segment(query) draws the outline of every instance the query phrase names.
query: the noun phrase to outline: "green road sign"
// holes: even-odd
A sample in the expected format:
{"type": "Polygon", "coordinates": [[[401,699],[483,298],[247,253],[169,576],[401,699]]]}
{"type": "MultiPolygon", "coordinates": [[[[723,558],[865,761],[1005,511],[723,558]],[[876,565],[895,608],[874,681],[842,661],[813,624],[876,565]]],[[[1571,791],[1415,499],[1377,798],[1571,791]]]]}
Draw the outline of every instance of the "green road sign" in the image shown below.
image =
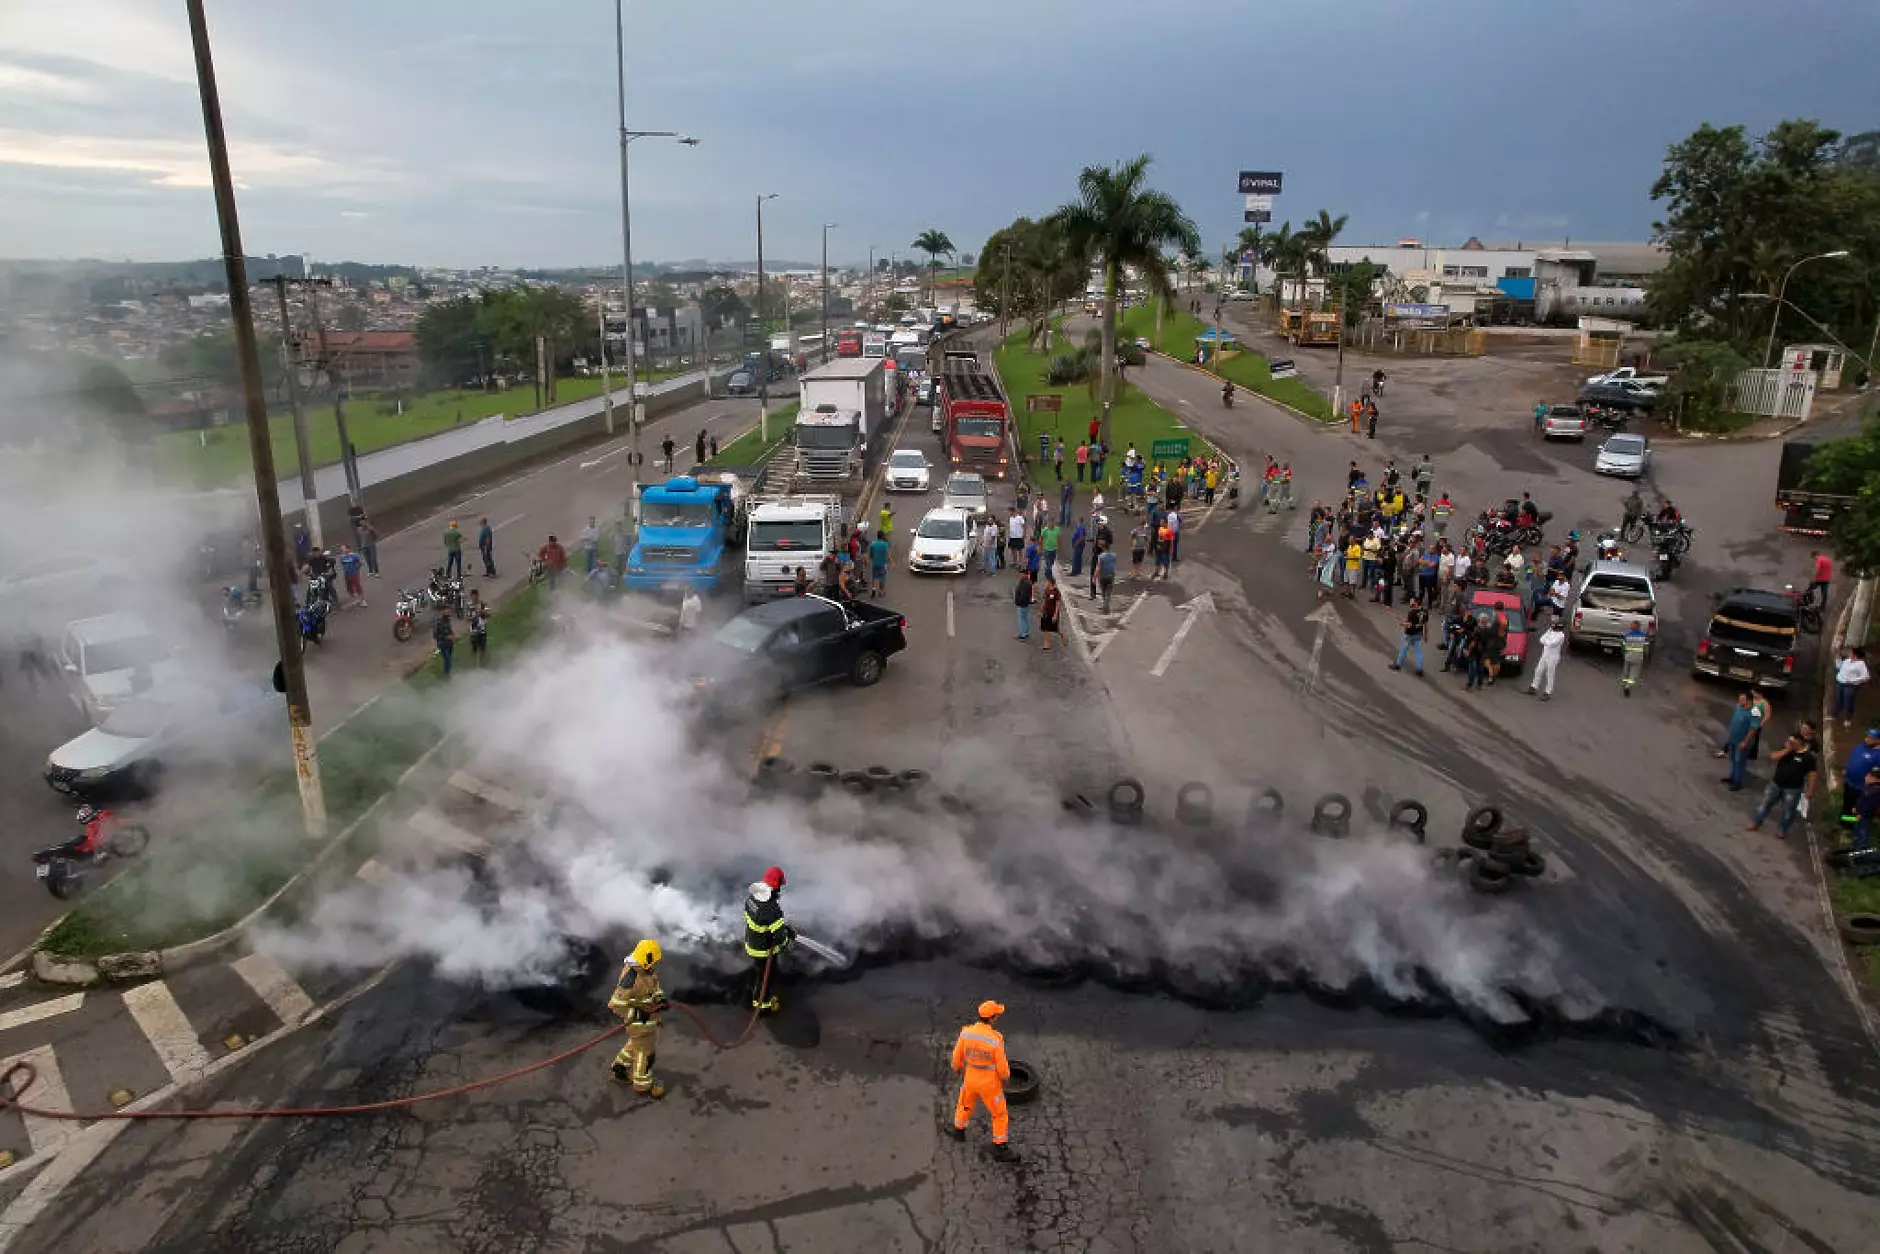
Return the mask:
{"type": "Polygon", "coordinates": [[[1184,458],[1189,455],[1190,441],[1187,437],[1152,441],[1151,457],[1154,461],[1184,458]]]}

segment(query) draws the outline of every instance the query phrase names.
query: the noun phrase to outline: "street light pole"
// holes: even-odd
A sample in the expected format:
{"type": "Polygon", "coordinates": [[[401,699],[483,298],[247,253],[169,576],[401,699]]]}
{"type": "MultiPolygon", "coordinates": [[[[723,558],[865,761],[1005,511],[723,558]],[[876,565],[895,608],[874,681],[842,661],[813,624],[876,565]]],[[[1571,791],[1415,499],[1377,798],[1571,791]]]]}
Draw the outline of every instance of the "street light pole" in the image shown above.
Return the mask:
{"type": "Polygon", "coordinates": [[[762,354],[759,375],[760,442],[768,446],[768,393],[769,365],[768,332],[765,328],[765,279],[763,253],[763,205],[766,200],[777,198],[777,193],[756,195],[757,301],[757,317],[762,354]]]}
{"type": "Polygon", "coordinates": [[[863,292],[864,304],[872,316],[874,301],[875,267],[875,257],[876,245],[871,243],[868,247],[869,261],[863,292]]]}
{"type": "MultiPolygon", "coordinates": [[[[303,505],[303,517],[314,549],[322,551],[325,547],[304,407],[299,387],[296,367],[290,354],[284,358],[285,363],[296,453],[303,505]]],[[[275,287],[282,330],[284,355],[290,353],[294,333],[285,296],[287,279],[278,273],[270,282],[275,287]]]]}
{"type": "Polygon", "coordinates": [[[245,416],[255,474],[257,503],[274,620],[303,820],[308,836],[323,837],[326,818],[301,652],[301,641],[292,600],[287,549],[235,198],[202,0],[186,0],[238,359],[243,386],[245,416]]]}
{"type": "Polygon", "coordinates": [[[827,222],[822,225],[821,298],[821,326],[823,346],[826,352],[829,342],[829,279],[828,256],[828,233],[830,229],[839,226],[839,223],[827,222]]]}
{"type": "Polygon", "coordinates": [[[1765,351],[1765,368],[1770,368],[1773,364],[1774,345],[1779,323],[1781,308],[1785,298],[1787,283],[1797,268],[1809,262],[1818,260],[1843,258],[1849,255],[1846,249],[1838,249],[1801,258],[1789,267],[1784,276],[1776,297],[1776,304],[1772,314],[1772,320],[1765,351]]]}

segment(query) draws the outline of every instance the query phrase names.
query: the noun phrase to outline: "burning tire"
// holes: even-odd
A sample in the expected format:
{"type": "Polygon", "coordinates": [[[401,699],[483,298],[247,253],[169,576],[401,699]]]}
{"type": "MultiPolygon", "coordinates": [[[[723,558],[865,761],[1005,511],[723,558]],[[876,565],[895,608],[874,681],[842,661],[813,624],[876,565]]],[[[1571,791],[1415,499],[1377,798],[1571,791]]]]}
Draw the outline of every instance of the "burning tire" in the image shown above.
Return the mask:
{"type": "Polygon", "coordinates": [[[776,755],[769,755],[760,760],[758,770],[758,782],[767,787],[777,787],[786,782],[795,769],[794,764],[788,760],[776,755]]]}
{"type": "Polygon", "coordinates": [[[895,777],[896,785],[907,792],[913,792],[925,786],[930,780],[930,773],[918,768],[908,768],[900,771],[895,777]]]}
{"type": "Polygon", "coordinates": [[[1323,796],[1315,803],[1311,821],[1311,828],[1316,834],[1336,838],[1348,835],[1352,808],[1350,800],[1342,793],[1331,793],[1323,796]]]}
{"type": "Polygon", "coordinates": [[[1013,1059],[1009,1061],[1010,1078],[1004,1082],[1004,1092],[1008,1105],[1024,1105],[1035,1101],[1039,1093],[1040,1081],[1038,1073],[1029,1063],[1013,1059]]]}
{"type": "Polygon", "coordinates": [[[812,762],[807,769],[807,774],[813,783],[826,786],[835,784],[839,780],[841,773],[838,767],[826,762],[812,762]]]}
{"type": "Polygon", "coordinates": [[[1504,862],[1512,873],[1519,876],[1531,878],[1541,876],[1547,867],[1543,855],[1531,849],[1523,849],[1510,856],[1496,855],[1496,860],[1504,862]]]}
{"type": "Polygon", "coordinates": [[[1211,788],[1202,781],[1191,781],[1181,785],[1176,794],[1176,816],[1179,822],[1189,826],[1205,826],[1213,821],[1213,796],[1211,788]]]}
{"type": "Polygon", "coordinates": [[[1114,783],[1109,790],[1107,798],[1112,821],[1123,825],[1135,825],[1141,823],[1146,792],[1142,784],[1133,778],[1125,778],[1114,783]]]}
{"type": "Polygon", "coordinates": [[[884,765],[877,764],[866,767],[863,773],[875,789],[887,789],[897,785],[897,773],[884,765]]]}
{"type": "Polygon", "coordinates": [[[1257,791],[1251,801],[1246,820],[1246,827],[1250,830],[1263,830],[1277,825],[1284,813],[1285,804],[1282,794],[1274,787],[1268,786],[1257,791]]]}
{"type": "Polygon", "coordinates": [[[849,771],[840,776],[841,787],[850,794],[858,797],[870,795],[874,790],[874,781],[863,771],[849,771]]]}

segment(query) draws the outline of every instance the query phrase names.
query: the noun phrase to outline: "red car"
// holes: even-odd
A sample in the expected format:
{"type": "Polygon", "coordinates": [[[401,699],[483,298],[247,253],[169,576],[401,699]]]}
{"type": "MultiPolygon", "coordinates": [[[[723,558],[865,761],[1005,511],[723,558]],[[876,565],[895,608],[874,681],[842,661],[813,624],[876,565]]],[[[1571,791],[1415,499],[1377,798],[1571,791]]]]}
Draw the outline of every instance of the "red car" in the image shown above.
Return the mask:
{"type": "Polygon", "coordinates": [[[1528,630],[1526,614],[1519,595],[1513,592],[1481,588],[1472,593],[1469,604],[1478,621],[1488,620],[1498,613],[1504,616],[1507,624],[1506,645],[1501,664],[1501,671],[1504,675],[1518,673],[1524,666],[1528,651],[1528,630]]]}

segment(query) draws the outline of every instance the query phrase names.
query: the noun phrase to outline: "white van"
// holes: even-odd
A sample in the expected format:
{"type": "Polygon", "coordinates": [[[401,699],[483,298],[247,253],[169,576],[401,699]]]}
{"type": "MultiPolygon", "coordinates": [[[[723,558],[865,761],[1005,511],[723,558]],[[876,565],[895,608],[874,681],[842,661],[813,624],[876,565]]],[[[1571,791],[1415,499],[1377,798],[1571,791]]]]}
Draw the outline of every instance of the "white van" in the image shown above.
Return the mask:
{"type": "Polygon", "coordinates": [[[116,613],[69,622],[58,645],[58,662],[69,683],[74,702],[92,724],[100,723],[118,703],[130,696],[172,683],[180,678],[181,667],[173,648],[139,617],[128,613],[116,613]]]}

